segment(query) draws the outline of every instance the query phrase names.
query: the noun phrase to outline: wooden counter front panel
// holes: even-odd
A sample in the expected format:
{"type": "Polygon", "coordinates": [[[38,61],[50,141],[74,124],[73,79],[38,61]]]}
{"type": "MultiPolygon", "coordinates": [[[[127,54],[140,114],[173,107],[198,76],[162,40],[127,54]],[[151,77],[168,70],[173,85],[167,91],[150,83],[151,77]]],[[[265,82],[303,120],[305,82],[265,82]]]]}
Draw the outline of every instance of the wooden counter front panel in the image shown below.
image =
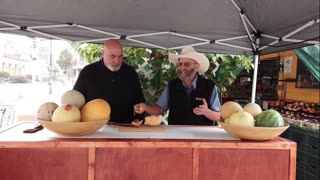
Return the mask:
{"type": "Polygon", "coordinates": [[[122,180],[161,180],[176,180],[191,180],[193,176],[193,156],[191,148],[139,148],[130,147],[126,148],[96,148],[96,161],[95,180],[103,180],[107,179],[122,180]]]}
{"type": "Polygon", "coordinates": [[[233,179],[240,180],[282,180],[289,179],[289,160],[290,150],[275,150],[241,149],[199,149],[199,179],[204,180],[210,180],[214,179],[225,180],[229,180],[233,179]]]}
{"type": "Polygon", "coordinates": [[[7,148],[9,149],[2,148],[0,151],[0,179],[3,180],[87,180],[88,176],[88,149],[82,148],[14,148],[7,148]]]}

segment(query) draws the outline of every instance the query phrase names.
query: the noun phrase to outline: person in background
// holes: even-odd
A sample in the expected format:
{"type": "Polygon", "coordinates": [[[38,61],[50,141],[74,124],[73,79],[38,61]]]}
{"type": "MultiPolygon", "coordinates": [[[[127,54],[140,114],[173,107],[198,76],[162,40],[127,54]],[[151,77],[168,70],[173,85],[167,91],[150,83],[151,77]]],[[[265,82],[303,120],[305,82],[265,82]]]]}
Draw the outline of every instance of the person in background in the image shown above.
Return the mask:
{"type": "Polygon", "coordinates": [[[136,104],[134,107],[136,113],[141,114],[145,112],[154,115],[160,115],[169,109],[168,124],[173,125],[213,125],[215,121],[220,121],[220,113],[221,105],[219,99],[217,88],[213,82],[213,81],[206,79],[198,73],[205,73],[209,67],[209,61],[206,56],[195,51],[192,46],[188,46],[183,48],[180,55],[169,54],[169,60],[173,63],[177,64],[177,70],[179,78],[171,80],[155,105],[150,105],[143,103],[136,104]]]}
{"type": "Polygon", "coordinates": [[[119,41],[114,39],[104,41],[104,47],[102,52],[103,58],[96,62],[85,66],[81,71],[73,89],[79,91],[84,95],[86,103],[92,100],[100,98],[105,100],[111,105],[111,122],[122,123],[130,123],[134,120],[139,119],[143,119],[143,115],[135,115],[133,106],[138,103],[145,102],[145,100],[137,74],[134,68],[124,63],[123,62],[123,47],[119,41]]]}

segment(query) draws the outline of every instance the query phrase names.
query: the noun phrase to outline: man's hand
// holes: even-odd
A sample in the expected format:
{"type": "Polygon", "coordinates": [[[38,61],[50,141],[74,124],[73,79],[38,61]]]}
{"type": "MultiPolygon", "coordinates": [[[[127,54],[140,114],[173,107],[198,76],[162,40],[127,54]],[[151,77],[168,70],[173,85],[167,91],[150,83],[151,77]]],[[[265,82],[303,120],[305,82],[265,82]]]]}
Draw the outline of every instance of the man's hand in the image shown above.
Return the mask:
{"type": "Polygon", "coordinates": [[[198,106],[199,107],[194,108],[193,111],[196,115],[206,115],[209,111],[210,113],[210,109],[208,109],[208,105],[205,99],[203,98],[202,100],[203,104],[198,106]]]}
{"type": "Polygon", "coordinates": [[[145,112],[146,104],[144,103],[140,103],[135,105],[134,104],[134,109],[135,113],[140,114],[144,113],[145,112]]]}

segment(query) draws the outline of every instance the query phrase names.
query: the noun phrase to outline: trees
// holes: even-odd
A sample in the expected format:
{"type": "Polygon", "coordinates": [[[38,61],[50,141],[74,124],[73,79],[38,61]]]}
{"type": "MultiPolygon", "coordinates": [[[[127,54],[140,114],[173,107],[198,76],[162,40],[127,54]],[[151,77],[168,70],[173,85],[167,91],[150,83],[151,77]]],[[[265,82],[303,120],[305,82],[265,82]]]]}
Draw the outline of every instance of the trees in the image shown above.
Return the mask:
{"type": "Polygon", "coordinates": [[[65,71],[69,68],[72,67],[72,63],[73,57],[71,53],[66,49],[64,49],[60,54],[58,60],[56,61],[60,68],[64,71],[65,71]]]}

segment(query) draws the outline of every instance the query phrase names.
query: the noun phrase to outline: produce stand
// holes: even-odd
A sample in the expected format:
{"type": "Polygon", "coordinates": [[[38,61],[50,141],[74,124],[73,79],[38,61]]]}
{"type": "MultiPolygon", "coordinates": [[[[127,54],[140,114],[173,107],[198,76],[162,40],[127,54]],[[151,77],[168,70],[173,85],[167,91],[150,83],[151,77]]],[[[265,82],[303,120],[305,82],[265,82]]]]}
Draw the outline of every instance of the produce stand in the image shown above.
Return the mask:
{"type": "Polygon", "coordinates": [[[31,134],[24,134],[22,130],[35,126],[35,122],[23,122],[0,131],[0,176],[2,180],[23,179],[41,180],[46,179],[90,180],[109,179],[132,179],[162,179],[204,180],[208,179],[227,180],[233,179],[242,180],[294,180],[296,172],[296,143],[280,137],[267,141],[244,141],[230,136],[222,129],[218,127],[186,126],[164,126],[164,132],[117,132],[117,126],[106,126],[95,134],[78,137],[66,137],[52,133],[45,129],[31,134]]]}
{"type": "MultiPolygon", "coordinates": [[[[287,139],[289,139],[296,142],[297,144],[297,176],[296,174],[297,180],[318,180],[320,177],[320,144],[319,131],[315,131],[313,130],[307,129],[293,125],[291,125],[287,131],[281,135],[283,137],[287,139]]],[[[294,120],[286,119],[287,122],[292,122],[296,120],[294,120]]]]}
{"type": "Polygon", "coordinates": [[[297,143],[297,180],[316,180],[320,179],[320,137],[320,131],[319,127],[320,115],[320,104],[311,102],[297,101],[285,99],[286,100],[272,101],[268,101],[268,108],[276,110],[280,112],[284,118],[285,122],[292,125],[280,136],[293,141],[297,143]]]}

